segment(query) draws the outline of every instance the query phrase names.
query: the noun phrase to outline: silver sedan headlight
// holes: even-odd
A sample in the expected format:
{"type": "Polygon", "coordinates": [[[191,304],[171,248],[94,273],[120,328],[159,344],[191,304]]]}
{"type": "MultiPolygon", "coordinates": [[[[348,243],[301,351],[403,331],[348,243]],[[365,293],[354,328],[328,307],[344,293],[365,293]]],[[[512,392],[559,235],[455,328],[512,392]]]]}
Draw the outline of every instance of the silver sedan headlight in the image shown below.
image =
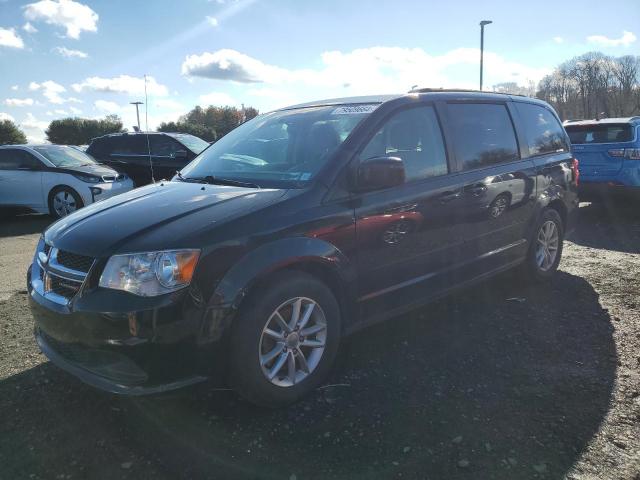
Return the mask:
{"type": "Polygon", "coordinates": [[[173,292],[189,285],[191,281],[200,254],[200,250],[175,250],[119,255],[114,255],[108,261],[98,283],[100,287],[125,291],[141,296],[155,296],[173,292]]]}

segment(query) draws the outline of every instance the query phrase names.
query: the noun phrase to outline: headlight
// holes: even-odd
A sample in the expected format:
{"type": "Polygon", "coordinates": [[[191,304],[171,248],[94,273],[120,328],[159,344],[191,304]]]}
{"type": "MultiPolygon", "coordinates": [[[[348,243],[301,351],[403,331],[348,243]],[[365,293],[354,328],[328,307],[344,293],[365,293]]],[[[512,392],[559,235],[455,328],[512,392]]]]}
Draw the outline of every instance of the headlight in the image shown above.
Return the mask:
{"type": "Polygon", "coordinates": [[[102,182],[102,178],[97,176],[89,175],[78,174],[74,174],[73,176],[78,179],[84,182],[89,183],[100,183],[102,182]]]}
{"type": "Polygon", "coordinates": [[[100,278],[99,287],[126,291],[141,296],[155,296],[173,292],[190,284],[200,253],[200,250],[177,250],[169,251],[152,252],[111,256],[100,278]]]}

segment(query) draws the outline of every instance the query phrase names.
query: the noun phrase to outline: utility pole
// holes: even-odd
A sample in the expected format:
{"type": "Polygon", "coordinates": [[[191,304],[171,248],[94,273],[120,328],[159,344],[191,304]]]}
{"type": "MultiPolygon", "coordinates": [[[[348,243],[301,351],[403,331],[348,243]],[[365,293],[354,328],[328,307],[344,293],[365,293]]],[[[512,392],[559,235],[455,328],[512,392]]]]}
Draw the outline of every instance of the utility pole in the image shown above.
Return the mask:
{"type": "Polygon", "coordinates": [[[142,105],[143,103],[144,102],[137,101],[135,102],[130,102],[130,104],[135,105],[136,108],[137,122],[138,131],[140,131],[140,126],[139,109],[139,105],[142,105]]]}
{"type": "Polygon", "coordinates": [[[484,41],[484,29],[485,25],[489,25],[493,22],[490,20],[484,20],[480,22],[481,31],[480,50],[480,92],[483,88],[483,61],[484,41]]]}

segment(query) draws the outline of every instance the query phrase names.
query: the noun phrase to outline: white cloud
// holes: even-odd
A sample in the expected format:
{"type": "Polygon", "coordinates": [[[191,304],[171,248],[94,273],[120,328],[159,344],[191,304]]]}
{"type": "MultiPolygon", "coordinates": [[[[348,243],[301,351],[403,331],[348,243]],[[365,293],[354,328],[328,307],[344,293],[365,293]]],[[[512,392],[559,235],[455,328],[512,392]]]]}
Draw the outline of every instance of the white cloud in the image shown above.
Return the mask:
{"type": "Polygon", "coordinates": [[[66,36],[70,38],[78,39],[82,31],[93,32],[97,32],[97,22],[99,18],[98,14],[85,4],[71,0],[42,0],[24,6],[24,14],[26,19],[30,21],[43,21],[48,24],[61,27],[66,30],[66,36]]]}
{"type": "Polygon", "coordinates": [[[68,115],[68,112],[66,110],[62,109],[57,109],[52,112],[56,114],[57,115],[68,115]]]}
{"type": "Polygon", "coordinates": [[[117,113],[121,111],[121,107],[117,103],[110,101],[100,100],[94,101],[94,106],[99,110],[110,114],[117,113]]]}
{"type": "Polygon", "coordinates": [[[607,47],[628,46],[636,41],[638,39],[634,33],[628,31],[624,31],[621,37],[616,39],[610,38],[603,35],[594,35],[587,37],[587,41],[594,44],[598,45],[602,47],[607,47]]]}
{"type": "Polygon", "coordinates": [[[0,47],[4,47],[21,49],[24,48],[24,43],[21,37],[17,34],[13,28],[8,28],[10,29],[0,27],[0,47]]]}
{"type": "Polygon", "coordinates": [[[564,42],[564,38],[560,36],[555,36],[554,38],[553,36],[553,41],[558,44],[562,44],[564,42]]]}
{"type": "Polygon", "coordinates": [[[34,104],[34,100],[30,98],[21,99],[17,98],[6,98],[3,103],[8,106],[14,107],[18,107],[31,106],[34,104]]]}
{"type": "Polygon", "coordinates": [[[221,92],[211,92],[211,93],[199,96],[200,103],[207,105],[226,106],[239,105],[239,103],[229,95],[225,93],[221,92]]]}
{"type": "Polygon", "coordinates": [[[82,113],[82,110],[79,109],[75,107],[71,106],[69,107],[69,111],[71,114],[78,115],[82,113]]]}
{"type": "Polygon", "coordinates": [[[38,29],[33,26],[30,22],[26,22],[22,27],[22,29],[26,32],[31,34],[39,32],[38,31],[38,29]]]}
{"type": "Polygon", "coordinates": [[[29,143],[41,143],[46,141],[46,136],[45,131],[49,124],[49,122],[45,121],[41,121],[36,118],[30,111],[24,120],[19,125],[22,129],[26,135],[29,143]]]}
{"type": "Polygon", "coordinates": [[[219,23],[218,19],[212,16],[206,16],[206,19],[209,24],[213,27],[217,27],[219,24],[219,23]]]}
{"type": "Polygon", "coordinates": [[[15,118],[10,115],[4,112],[0,112],[0,121],[8,120],[14,122],[15,122],[15,118]]]}
{"type": "Polygon", "coordinates": [[[41,83],[31,82],[28,87],[30,91],[41,91],[44,97],[52,104],[61,104],[67,102],[81,102],[73,97],[69,98],[63,98],[60,94],[67,91],[65,87],[53,81],[49,80],[41,83]]]}
{"type": "MultiPolygon", "coordinates": [[[[126,75],[119,75],[121,76],[111,78],[93,77],[86,78],[83,82],[77,83],[72,85],[73,91],[80,92],[87,90],[99,92],[120,93],[127,93],[132,96],[137,96],[144,95],[145,87],[144,78],[137,77],[133,77],[126,75]]],[[[147,91],[149,95],[164,96],[168,95],[168,91],[167,87],[158,83],[153,77],[147,76],[147,91]]]]}
{"type": "MultiPolygon", "coordinates": [[[[479,59],[479,50],[475,48],[459,48],[437,56],[431,55],[419,48],[381,47],[355,49],[351,52],[329,51],[321,55],[322,66],[315,69],[303,69],[291,70],[268,64],[234,50],[225,49],[214,52],[187,56],[182,66],[182,75],[232,81],[239,83],[260,83],[277,86],[281,90],[283,85],[290,89],[314,87],[317,96],[328,95],[386,93],[407,90],[413,85],[436,87],[476,88],[475,74],[479,59]],[[455,82],[450,78],[459,78],[455,82]]],[[[530,81],[537,81],[550,71],[545,68],[534,68],[512,61],[492,52],[485,52],[485,75],[488,85],[506,81],[514,81],[524,86],[530,81]]]]}
{"type": "Polygon", "coordinates": [[[66,58],[88,58],[88,54],[85,52],[79,50],[69,49],[65,47],[54,47],[53,51],[66,58]]]}
{"type": "Polygon", "coordinates": [[[12,87],[11,85],[11,90],[15,91],[19,90],[19,86],[17,85],[13,85],[12,87]]]}
{"type": "Polygon", "coordinates": [[[171,99],[159,99],[154,102],[154,106],[160,108],[175,110],[184,110],[185,106],[181,102],[171,99]]]}

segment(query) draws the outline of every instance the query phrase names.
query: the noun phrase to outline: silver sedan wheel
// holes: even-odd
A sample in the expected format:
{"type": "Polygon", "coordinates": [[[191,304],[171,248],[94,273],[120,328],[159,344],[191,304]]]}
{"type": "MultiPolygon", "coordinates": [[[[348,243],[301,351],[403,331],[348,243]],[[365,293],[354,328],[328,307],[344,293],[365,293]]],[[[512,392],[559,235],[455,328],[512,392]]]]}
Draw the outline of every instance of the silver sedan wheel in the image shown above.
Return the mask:
{"type": "Polygon", "coordinates": [[[55,211],[59,217],[63,217],[77,210],[77,203],[74,197],[68,190],[63,190],[56,193],[53,199],[53,206],[55,211]]]}
{"type": "Polygon", "coordinates": [[[259,359],[262,372],[270,383],[282,387],[289,387],[301,382],[318,366],[324,352],[327,333],[327,327],[325,315],[320,307],[314,300],[304,297],[297,297],[288,300],[279,306],[268,319],[262,332],[259,344],[259,359]]]}
{"type": "Polygon", "coordinates": [[[559,245],[559,233],[555,222],[548,220],[542,224],[537,236],[536,255],[536,262],[541,271],[547,271],[553,266],[557,256],[559,245]]]}

